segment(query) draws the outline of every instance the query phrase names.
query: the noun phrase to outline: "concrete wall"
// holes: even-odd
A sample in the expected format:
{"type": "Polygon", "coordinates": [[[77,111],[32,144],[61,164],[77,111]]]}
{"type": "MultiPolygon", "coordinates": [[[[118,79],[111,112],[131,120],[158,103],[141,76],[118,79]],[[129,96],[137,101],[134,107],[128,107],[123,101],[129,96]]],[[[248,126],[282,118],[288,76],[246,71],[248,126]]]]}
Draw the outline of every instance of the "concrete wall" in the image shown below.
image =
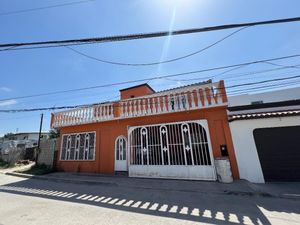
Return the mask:
{"type": "Polygon", "coordinates": [[[233,121],[229,123],[233,140],[234,148],[238,166],[239,170],[240,178],[248,180],[252,182],[259,183],[263,183],[265,182],[255,143],[253,133],[254,129],[259,128],[277,127],[296,126],[300,125],[300,116],[290,116],[292,117],[287,117],[269,118],[261,119],[239,120],[233,121]]]}
{"type": "Polygon", "coordinates": [[[133,98],[130,96],[136,97],[145,96],[154,93],[154,91],[146,85],[143,85],[139,86],[127,89],[121,90],[120,89],[121,100],[126,99],[133,98]]]}
{"type": "Polygon", "coordinates": [[[40,150],[41,148],[38,158],[38,163],[41,164],[45,164],[51,166],[53,166],[54,157],[54,153],[56,146],[56,139],[51,139],[49,140],[41,141],[40,146],[40,150]]]}

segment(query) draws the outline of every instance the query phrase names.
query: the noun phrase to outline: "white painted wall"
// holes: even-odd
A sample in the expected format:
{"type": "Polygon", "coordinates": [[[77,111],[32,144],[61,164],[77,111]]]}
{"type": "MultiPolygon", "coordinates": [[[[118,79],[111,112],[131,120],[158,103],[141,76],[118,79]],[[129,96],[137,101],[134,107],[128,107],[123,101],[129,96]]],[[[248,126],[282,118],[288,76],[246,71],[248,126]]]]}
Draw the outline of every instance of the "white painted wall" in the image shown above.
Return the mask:
{"type": "Polygon", "coordinates": [[[253,130],[257,128],[279,127],[292,126],[300,126],[300,116],[292,116],[290,117],[264,118],[265,119],[238,120],[230,122],[231,133],[232,133],[234,147],[241,179],[245,179],[252,182],[257,183],[265,183],[264,179],[254,139],[253,134],[253,130]]]}
{"type": "MultiPolygon", "coordinates": [[[[33,133],[22,133],[14,134],[15,141],[16,140],[38,140],[39,134],[40,133],[37,132],[33,133]]],[[[41,133],[42,137],[42,139],[47,139],[49,136],[49,134],[47,133],[41,133]]]]}
{"type": "Polygon", "coordinates": [[[243,105],[249,105],[252,103],[250,102],[259,101],[263,101],[263,103],[277,102],[281,101],[294,100],[300,99],[300,87],[295,87],[297,88],[292,88],[281,90],[265,92],[261,93],[251,94],[246,94],[233,96],[229,96],[228,99],[229,107],[243,105]]]}

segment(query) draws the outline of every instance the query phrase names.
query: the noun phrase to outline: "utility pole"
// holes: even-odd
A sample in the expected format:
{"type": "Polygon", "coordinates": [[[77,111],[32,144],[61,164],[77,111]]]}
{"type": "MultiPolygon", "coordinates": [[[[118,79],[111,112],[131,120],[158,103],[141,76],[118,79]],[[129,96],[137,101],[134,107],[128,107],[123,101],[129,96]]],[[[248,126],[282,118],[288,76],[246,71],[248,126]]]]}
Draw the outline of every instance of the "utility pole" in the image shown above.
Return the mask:
{"type": "Polygon", "coordinates": [[[39,132],[38,141],[36,154],[36,158],[35,159],[37,165],[38,160],[38,156],[40,148],[40,143],[41,135],[43,120],[43,113],[41,114],[40,125],[39,132]]]}

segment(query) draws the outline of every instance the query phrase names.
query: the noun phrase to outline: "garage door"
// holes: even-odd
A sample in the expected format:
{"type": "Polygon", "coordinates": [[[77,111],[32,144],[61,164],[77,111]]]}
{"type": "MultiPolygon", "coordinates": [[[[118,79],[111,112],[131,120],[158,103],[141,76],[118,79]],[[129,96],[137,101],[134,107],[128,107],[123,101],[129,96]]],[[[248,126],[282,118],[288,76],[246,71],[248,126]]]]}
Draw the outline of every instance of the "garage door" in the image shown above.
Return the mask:
{"type": "Polygon", "coordinates": [[[128,136],[129,138],[129,142],[128,146],[130,158],[129,165],[129,176],[134,177],[148,177],[163,178],[186,179],[209,180],[216,180],[215,170],[214,166],[208,129],[206,120],[202,120],[200,121],[191,121],[176,123],[159,124],[153,125],[130,127],[128,136]]]}
{"type": "Polygon", "coordinates": [[[259,158],[264,176],[265,181],[300,181],[300,126],[294,126],[290,127],[286,127],[266,128],[258,129],[254,130],[254,137],[258,153],[259,158]]]}

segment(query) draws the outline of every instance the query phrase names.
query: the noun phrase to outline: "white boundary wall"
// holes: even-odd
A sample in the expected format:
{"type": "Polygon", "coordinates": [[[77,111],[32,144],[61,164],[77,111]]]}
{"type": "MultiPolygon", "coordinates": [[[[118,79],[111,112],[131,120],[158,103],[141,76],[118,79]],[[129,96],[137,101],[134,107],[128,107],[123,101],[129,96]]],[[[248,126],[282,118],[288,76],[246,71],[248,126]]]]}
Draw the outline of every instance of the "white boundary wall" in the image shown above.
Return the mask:
{"type": "Polygon", "coordinates": [[[259,128],[279,127],[294,126],[300,126],[300,116],[291,116],[289,117],[263,118],[261,119],[237,120],[233,121],[229,123],[233,140],[235,152],[237,160],[239,170],[240,178],[256,183],[263,183],[265,182],[262,171],[254,139],[253,133],[254,129],[259,128]]]}

